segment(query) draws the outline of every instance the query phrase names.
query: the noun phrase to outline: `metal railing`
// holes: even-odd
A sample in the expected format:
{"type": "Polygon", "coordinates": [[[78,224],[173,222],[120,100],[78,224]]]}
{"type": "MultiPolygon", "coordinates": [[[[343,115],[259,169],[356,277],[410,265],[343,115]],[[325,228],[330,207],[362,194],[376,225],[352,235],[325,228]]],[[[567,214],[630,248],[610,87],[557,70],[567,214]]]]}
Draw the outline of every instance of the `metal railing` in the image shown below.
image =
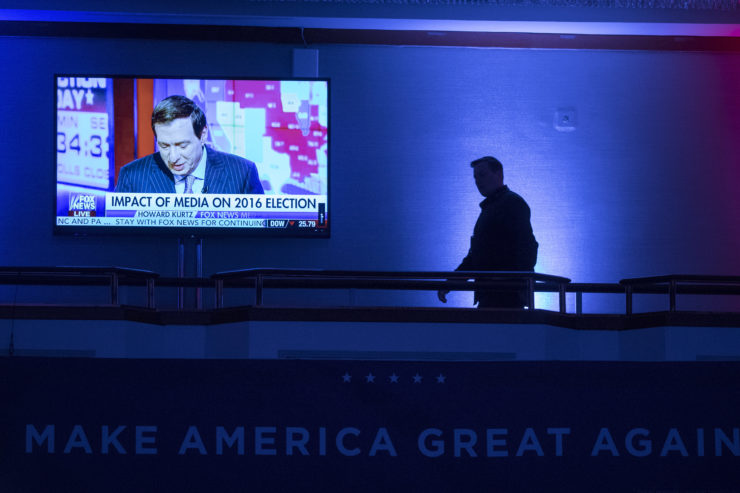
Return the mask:
{"type": "Polygon", "coordinates": [[[685,275],[675,274],[671,275],[624,279],[619,281],[625,292],[625,309],[627,315],[631,315],[633,311],[633,297],[634,293],[668,294],[669,300],[669,312],[677,312],[677,294],[719,295],[740,295],[740,276],[708,275],[685,275]]]}
{"type": "Polygon", "coordinates": [[[526,293],[527,306],[529,310],[535,308],[534,293],[538,291],[555,291],[559,293],[559,306],[562,313],[566,312],[565,293],[569,279],[557,276],[532,272],[506,271],[486,272],[474,271],[363,271],[273,269],[245,269],[218,273],[211,276],[215,283],[216,308],[223,308],[223,295],[225,287],[255,287],[255,306],[262,306],[265,288],[360,289],[406,290],[455,290],[466,291],[496,288],[521,290],[526,293]],[[476,282],[468,282],[472,278],[476,282]]]}
{"type": "Polygon", "coordinates": [[[13,285],[23,285],[90,286],[104,285],[108,287],[110,294],[110,305],[119,305],[119,289],[121,284],[143,284],[146,289],[146,308],[155,308],[155,283],[160,274],[154,272],[138,269],[115,267],[74,266],[61,266],[57,267],[37,266],[10,267],[0,266],[0,284],[13,285]]]}
{"type": "MultiPolygon", "coordinates": [[[[120,286],[141,286],[145,287],[146,299],[143,308],[154,310],[158,309],[155,294],[157,288],[175,288],[212,289],[214,294],[213,308],[217,310],[224,308],[224,292],[229,289],[249,288],[254,290],[253,299],[247,299],[240,306],[263,307],[266,290],[297,289],[319,290],[323,289],[376,290],[469,291],[485,289],[514,289],[526,293],[527,311],[536,310],[534,293],[539,292],[558,293],[558,313],[567,314],[566,295],[571,292],[576,294],[575,315],[583,314],[583,294],[606,293],[625,296],[625,315],[630,316],[634,310],[634,295],[639,294],[665,294],[668,298],[668,313],[680,311],[677,306],[677,295],[740,295],[740,276],[698,275],[671,275],[624,279],[616,283],[573,283],[568,278],[535,272],[489,271],[374,271],[299,269],[245,269],[217,273],[207,278],[163,277],[152,271],[118,267],[63,266],[57,267],[32,266],[0,267],[0,284],[8,285],[57,286],[102,286],[108,289],[108,298],[111,305],[120,305],[120,286]]],[[[192,311],[193,307],[185,308],[178,306],[175,311],[192,311]]],[[[199,303],[195,310],[203,310],[199,303]]]]}

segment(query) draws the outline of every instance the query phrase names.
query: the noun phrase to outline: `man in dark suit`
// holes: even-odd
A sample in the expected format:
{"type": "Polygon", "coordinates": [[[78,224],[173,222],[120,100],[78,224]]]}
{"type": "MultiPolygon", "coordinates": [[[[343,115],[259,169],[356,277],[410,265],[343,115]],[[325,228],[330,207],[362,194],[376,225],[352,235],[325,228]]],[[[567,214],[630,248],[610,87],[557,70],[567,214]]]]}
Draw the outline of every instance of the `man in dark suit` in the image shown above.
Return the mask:
{"type": "MultiPolygon", "coordinates": [[[[471,162],[476,185],[479,191],[485,198],[480,204],[481,212],[475,225],[468,254],[456,270],[461,271],[532,271],[536,263],[538,247],[530,222],[530,209],[524,199],[504,185],[503,166],[495,157],[486,156],[471,162]]],[[[523,308],[527,302],[523,290],[499,288],[501,289],[480,289],[475,291],[475,300],[480,308],[523,308]]],[[[442,290],[438,292],[439,301],[446,302],[446,296],[449,291],[442,290]]]]}
{"type": "Polygon", "coordinates": [[[163,99],[154,109],[152,115],[152,127],[160,152],[137,159],[121,168],[115,190],[120,193],[203,193],[226,194],[260,194],[264,193],[255,164],[244,158],[205,147],[208,131],[205,115],[199,106],[186,97],[175,95],[163,99]]]}

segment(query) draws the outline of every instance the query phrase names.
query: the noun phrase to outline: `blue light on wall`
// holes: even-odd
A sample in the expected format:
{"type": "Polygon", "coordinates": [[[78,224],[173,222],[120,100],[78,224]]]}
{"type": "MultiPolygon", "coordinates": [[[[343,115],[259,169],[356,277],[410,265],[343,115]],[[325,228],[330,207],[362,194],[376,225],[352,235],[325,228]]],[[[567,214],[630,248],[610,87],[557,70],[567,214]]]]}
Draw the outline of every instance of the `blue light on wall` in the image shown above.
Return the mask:
{"type": "MultiPolygon", "coordinates": [[[[453,270],[465,254],[481,198],[473,184],[469,162],[483,155],[496,155],[504,164],[507,183],[528,201],[540,250],[537,270],[585,282],[616,282],[621,278],[672,273],[736,274],[740,272],[740,201],[737,189],[740,149],[735,138],[740,130],[740,54],[706,53],[394,47],[335,45],[321,47],[320,76],[332,78],[331,193],[334,215],[332,238],[326,241],[217,239],[204,243],[205,273],[249,267],[291,267],[380,270],[453,270]],[[558,115],[574,109],[575,128],[563,132],[558,115]]],[[[182,76],[185,69],[204,73],[238,65],[247,76],[290,75],[292,47],[265,44],[155,41],[155,49],[177,53],[170,65],[138,56],[153,42],[137,40],[36,39],[1,38],[0,47],[5,65],[14,69],[0,80],[9,115],[18,115],[0,136],[13,186],[1,197],[0,218],[8,232],[25,231],[26,242],[13,233],[0,240],[7,264],[75,264],[120,265],[150,269],[170,276],[176,270],[176,241],[147,238],[63,238],[51,236],[50,199],[45,198],[53,189],[53,76],[54,72],[149,73],[156,71],[182,76]]],[[[451,305],[472,306],[472,295],[463,292],[450,300],[451,305]]],[[[432,292],[413,295],[419,304],[439,306],[432,292]]],[[[379,301],[391,303],[406,301],[406,293],[379,301]]]]}

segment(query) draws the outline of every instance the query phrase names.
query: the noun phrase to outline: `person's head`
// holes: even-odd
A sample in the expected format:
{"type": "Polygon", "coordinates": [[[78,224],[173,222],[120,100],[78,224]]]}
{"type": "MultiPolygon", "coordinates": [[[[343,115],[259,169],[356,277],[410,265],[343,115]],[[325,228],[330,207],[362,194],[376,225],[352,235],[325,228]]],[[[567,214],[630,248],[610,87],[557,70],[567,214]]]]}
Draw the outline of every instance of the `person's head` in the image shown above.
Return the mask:
{"type": "Polygon", "coordinates": [[[488,196],[502,186],[504,181],[503,172],[503,166],[499,160],[490,156],[486,156],[470,162],[473,169],[475,182],[481,195],[488,196]]]}
{"type": "Polygon", "coordinates": [[[166,98],[159,102],[153,111],[151,120],[152,128],[158,143],[160,156],[171,172],[176,175],[186,175],[192,172],[197,166],[201,159],[204,145],[206,141],[208,129],[204,113],[194,102],[183,96],[174,95],[166,98]]]}

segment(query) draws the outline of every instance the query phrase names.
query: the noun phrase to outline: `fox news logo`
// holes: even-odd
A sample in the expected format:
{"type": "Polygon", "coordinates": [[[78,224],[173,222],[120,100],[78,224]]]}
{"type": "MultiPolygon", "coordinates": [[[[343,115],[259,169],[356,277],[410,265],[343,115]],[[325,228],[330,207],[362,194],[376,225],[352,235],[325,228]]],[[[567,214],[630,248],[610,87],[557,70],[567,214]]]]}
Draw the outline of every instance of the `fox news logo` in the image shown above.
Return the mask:
{"type": "Polygon", "coordinates": [[[69,216],[95,216],[96,207],[95,196],[93,195],[71,194],[69,200],[69,216]]]}

